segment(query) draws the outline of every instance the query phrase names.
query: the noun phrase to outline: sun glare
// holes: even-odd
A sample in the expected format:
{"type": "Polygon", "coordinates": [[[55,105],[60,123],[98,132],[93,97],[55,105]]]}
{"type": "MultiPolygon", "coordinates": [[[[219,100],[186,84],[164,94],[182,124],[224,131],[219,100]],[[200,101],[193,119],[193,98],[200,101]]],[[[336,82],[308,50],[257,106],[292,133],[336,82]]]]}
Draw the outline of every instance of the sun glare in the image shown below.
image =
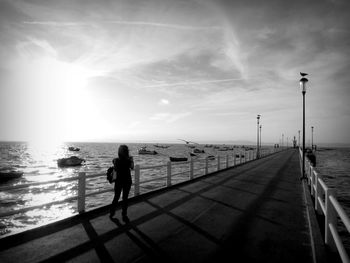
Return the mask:
{"type": "Polygon", "coordinates": [[[27,89],[26,94],[26,104],[24,110],[26,115],[27,125],[26,125],[28,141],[39,145],[56,144],[60,142],[70,140],[71,136],[71,129],[72,123],[77,116],[75,112],[83,106],[84,102],[81,98],[90,76],[90,72],[80,65],[58,61],[57,59],[48,58],[44,58],[33,61],[32,67],[26,74],[27,76],[25,85],[27,89]]]}

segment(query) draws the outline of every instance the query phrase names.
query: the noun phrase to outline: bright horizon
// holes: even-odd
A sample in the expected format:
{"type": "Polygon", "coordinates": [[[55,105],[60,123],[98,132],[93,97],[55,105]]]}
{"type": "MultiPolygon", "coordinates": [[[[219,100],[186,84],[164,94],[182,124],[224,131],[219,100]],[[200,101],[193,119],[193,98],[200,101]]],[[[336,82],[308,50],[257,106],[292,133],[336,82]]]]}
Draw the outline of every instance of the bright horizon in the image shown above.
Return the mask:
{"type": "Polygon", "coordinates": [[[73,142],[160,142],[178,143],[178,138],[201,143],[243,141],[255,143],[257,131],[256,115],[261,114],[262,142],[280,143],[281,137],[298,140],[298,130],[302,130],[302,96],[299,86],[300,72],[307,72],[309,81],[306,96],[306,144],[311,140],[311,126],[314,126],[314,144],[335,143],[350,144],[349,72],[349,2],[338,0],[306,1],[223,1],[219,4],[211,0],[173,1],[168,0],[128,1],[42,1],[0,0],[0,141],[28,141],[44,143],[73,142]]]}

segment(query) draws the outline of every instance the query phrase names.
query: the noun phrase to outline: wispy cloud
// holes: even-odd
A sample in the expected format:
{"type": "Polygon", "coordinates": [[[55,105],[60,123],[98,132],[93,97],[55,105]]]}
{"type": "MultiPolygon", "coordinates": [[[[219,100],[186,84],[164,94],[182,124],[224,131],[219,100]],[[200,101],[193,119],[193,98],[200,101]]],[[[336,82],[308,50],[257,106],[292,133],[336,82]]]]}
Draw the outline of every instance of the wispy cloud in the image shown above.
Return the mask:
{"type": "Polygon", "coordinates": [[[166,83],[162,84],[150,85],[144,86],[147,88],[151,88],[166,87],[181,86],[200,85],[205,84],[220,83],[231,82],[235,81],[239,81],[244,80],[241,78],[233,78],[229,79],[225,79],[209,80],[191,81],[182,82],[174,83],[166,83]]]}
{"type": "Polygon", "coordinates": [[[150,120],[157,121],[163,121],[167,123],[172,123],[179,120],[180,119],[190,116],[192,114],[191,112],[173,113],[165,112],[167,113],[157,113],[150,117],[150,120]]]}
{"type": "Polygon", "coordinates": [[[55,57],[57,56],[57,51],[48,41],[29,36],[26,41],[20,42],[16,44],[16,48],[20,55],[33,55],[35,51],[39,53],[42,53],[48,55],[46,56],[55,57]]]}
{"type": "Polygon", "coordinates": [[[118,20],[99,20],[95,21],[88,22],[70,21],[65,22],[61,21],[23,21],[24,24],[33,25],[55,26],[59,27],[90,26],[98,24],[115,24],[119,25],[138,26],[142,26],[157,27],[170,29],[181,30],[220,30],[223,28],[220,26],[195,26],[187,25],[173,24],[154,22],[140,21],[118,20]]]}

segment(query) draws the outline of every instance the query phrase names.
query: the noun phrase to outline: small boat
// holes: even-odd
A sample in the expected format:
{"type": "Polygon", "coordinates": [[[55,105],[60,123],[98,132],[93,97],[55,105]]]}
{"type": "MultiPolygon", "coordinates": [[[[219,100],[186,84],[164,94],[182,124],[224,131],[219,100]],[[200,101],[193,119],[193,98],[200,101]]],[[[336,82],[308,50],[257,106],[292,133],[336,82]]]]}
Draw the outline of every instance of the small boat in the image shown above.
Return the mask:
{"type": "Polygon", "coordinates": [[[184,157],[169,157],[171,162],[183,162],[188,160],[188,158],[184,157]]]}
{"type": "Polygon", "coordinates": [[[144,154],[155,155],[159,153],[153,150],[147,150],[147,149],[146,147],[142,147],[138,150],[138,154],[144,154]]]}
{"type": "Polygon", "coordinates": [[[78,166],[82,164],[82,162],[85,162],[85,160],[76,156],[72,156],[68,158],[62,158],[57,160],[57,164],[59,167],[63,167],[78,166]]]}
{"type": "Polygon", "coordinates": [[[67,148],[69,149],[67,150],[72,151],[80,151],[80,148],[76,147],[71,147],[73,146],[67,148]]]}
{"type": "Polygon", "coordinates": [[[23,173],[24,172],[14,171],[3,171],[1,172],[0,173],[0,182],[4,182],[14,179],[22,177],[23,173]]]}
{"type": "Polygon", "coordinates": [[[211,155],[210,155],[206,157],[208,158],[206,159],[211,160],[215,160],[215,156],[211,155]]]}
{"type": "Polygon", "coordinates": [[[198,156],[194,153],[190,153],[190,156],[198,156]]]}
{"type": "Polygon", "coordinates": [[[228,151],[231,149],[228,147],[221,147],[223,148],[218,148],[218,151],[228,151]]]}
{"type": "Polygon", "coordinates": [[[203,150],[197,149],[197,148],[193,150],[193,153],[205,153],[205,151],[203,150]]]}

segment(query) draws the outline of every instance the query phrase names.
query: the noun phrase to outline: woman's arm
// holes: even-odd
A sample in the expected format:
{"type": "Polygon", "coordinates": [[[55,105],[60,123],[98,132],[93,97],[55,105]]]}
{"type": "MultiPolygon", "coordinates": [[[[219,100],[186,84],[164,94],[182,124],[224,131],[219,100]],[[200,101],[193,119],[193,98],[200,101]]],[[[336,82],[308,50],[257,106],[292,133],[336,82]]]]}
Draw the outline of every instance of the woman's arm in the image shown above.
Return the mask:
{"type": "Polygon", "coordinates": [[[134,167],[134,163],[132,155],[130,158],[130,167],[133,171],[134,167]]]}

